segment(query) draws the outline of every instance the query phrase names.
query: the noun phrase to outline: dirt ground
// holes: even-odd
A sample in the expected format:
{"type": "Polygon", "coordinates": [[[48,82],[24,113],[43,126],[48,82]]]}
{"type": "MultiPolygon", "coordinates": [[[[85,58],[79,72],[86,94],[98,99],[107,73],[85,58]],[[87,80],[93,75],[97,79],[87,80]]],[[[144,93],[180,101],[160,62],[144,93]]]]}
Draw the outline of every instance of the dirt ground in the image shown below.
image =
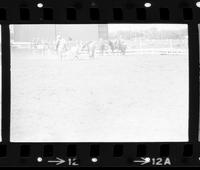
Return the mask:
{"type": "Polygon", "coordinates": [[[98,56],[94,59],[88,59],[85,55],[80,59],[71,59],[67,58],[61,61],[57,56],[49,54],[42,56],[39,53],[13,50],[11,60],[11,142],[120,142],[183,141],[188,141],[188,87],[189,83],[188,78],[188,55],[128,55],[124,56],[118,55],[110,56],[112,55],[98,56]]]}

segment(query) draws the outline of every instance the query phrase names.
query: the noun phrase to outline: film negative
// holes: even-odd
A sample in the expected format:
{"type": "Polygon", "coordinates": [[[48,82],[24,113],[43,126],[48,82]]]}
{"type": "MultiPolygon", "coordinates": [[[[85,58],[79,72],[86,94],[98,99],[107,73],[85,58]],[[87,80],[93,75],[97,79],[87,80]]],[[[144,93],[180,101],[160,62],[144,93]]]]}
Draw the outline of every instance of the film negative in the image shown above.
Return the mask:
{"type": "Polygon", "coordinates": [[[58,0],[1,0],[0,7],[1,79],[0,83],[1,87],[0,140],[0,167],[115,167],[158,166],[168,167],[189,166],[200,166],[199,79],[200,0],[147,0],[58,0]]]}

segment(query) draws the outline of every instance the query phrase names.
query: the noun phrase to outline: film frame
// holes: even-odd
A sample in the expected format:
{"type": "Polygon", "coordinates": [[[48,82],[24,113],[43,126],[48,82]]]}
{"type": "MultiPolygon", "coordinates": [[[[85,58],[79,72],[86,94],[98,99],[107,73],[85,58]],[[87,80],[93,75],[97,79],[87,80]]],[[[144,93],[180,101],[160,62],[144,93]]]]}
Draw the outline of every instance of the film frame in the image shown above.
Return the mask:
{"type": "Polygon", "coordinates": [[[2,35],[2,142],[0,145],[0,166],[28,166],[39,167],[53,166],[90,167],[101,166],[105,167],[112,166],[128,167],[141,166],[200,166],[200,145],[198,140],[199,126],[199,40],[198,25],[200,22],[200,9],[196,7],[197,0],[175,0],[171,1],[165,0],[153,0],[147,1],[153,5],[149,8],[144,7],[146,1],[136,0],[119,1],[103,0],[84,0],[84,2],[79,0],[70,0],[68,1],[60,0],[59,3],[54,0],[43,1],[33,0],[18,0],[14,1],[8,0],[4,0],[0,2],[0,20],[2,35]],[[128,143],[10,143],[10,136],[10,72],[10,37],[9,24],[80,24],[82,23],[86,24],[115,23],[173,23],[188,24],[189,46],[189,142],[182,142],[128,143]],[[142,158],[150,158],[151,162],[146,164],[132,162],[142,158]],[[38,3],[43,3],[45,7],[41,8],[36,7],[38,3]],[[48,163],[49,160],[58,161],[53,163],[48,163]],[[58,162],[64,158],[65,163],[58,162]]]}

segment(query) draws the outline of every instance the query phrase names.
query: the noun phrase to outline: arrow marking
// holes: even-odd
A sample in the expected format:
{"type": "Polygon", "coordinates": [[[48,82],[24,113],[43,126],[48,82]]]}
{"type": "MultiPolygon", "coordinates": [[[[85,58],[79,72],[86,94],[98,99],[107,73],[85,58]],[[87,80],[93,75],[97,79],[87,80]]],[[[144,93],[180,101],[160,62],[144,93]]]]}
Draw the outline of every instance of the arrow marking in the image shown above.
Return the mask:
{"type": "Polygon", "coordinates": [[[138,163],[140,163],[140,165],[144,165],[150,163],[151,161],[152,160],[148,157],[145,158],[143,157],[142,156],[140,160],[136,160],[133,162],[138,163]]]}
{"type": "Polygon", "coordinates": [[[66,161],[60,158],[56,157],[56,160],[49,160],[48,163],[56,163],[56,165],[59,165],[65,163],[66,161]]]}

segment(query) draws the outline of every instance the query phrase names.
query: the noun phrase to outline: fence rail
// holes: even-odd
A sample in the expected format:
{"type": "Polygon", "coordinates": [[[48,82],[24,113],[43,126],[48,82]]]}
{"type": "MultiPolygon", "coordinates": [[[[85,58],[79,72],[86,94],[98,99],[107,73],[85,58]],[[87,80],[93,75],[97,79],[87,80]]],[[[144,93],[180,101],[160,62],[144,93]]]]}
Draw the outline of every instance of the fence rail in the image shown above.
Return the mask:
{"type": "MultiPolygon", "coordinates": [[[[188,52],[187,41],[181,40],[170,40],[172,39],[166,40],[143,40],[139,39],[141,40],[127,41],[126,42],[127,47],[126,54],[155,54],[172,55],[177,54],[175,55],[187,54],[188,52]]],[[[55,50],[55,42],[51,43],[47,42],[44,42],[40,44],[35,44],[32,42],[11,42],[11,47],[17,49],[21,50],[25,49],[32,50],[55,50]],[[37,46],[37,49],[34,49],[33,46],[37,46]]],[[[74,46],[78,44],[77,43],[76,41],[70,41],[72,42],[67,42],[67,47],[68,45],[69,49],[74,46]]],[[[80,54],[83,54],[87,53],[87,50],[85,49],[81,51],[80,50],[80,54]]],[[[120,52],[116,50],[114,53],[118,53],[120,52]]],[[[99,53],[99,50],[96,50],[97,53],[99,53]]]]}

